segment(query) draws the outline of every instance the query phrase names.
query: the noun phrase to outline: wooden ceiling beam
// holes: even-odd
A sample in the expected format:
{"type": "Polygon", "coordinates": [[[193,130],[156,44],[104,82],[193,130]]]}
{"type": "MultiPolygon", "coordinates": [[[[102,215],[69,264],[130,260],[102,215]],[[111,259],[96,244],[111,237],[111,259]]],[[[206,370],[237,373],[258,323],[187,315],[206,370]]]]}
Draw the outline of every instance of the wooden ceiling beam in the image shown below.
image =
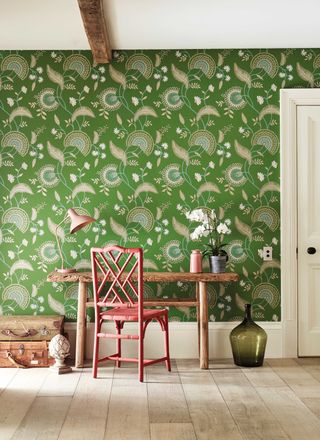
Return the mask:
{"type": "Polygon", "coordinates": [[[93,56],[94,61],[98,64],[111,62],[112,54],[105,20],[104,16],[102,0],[78,0],[78,3],[80,10],[85,30],[93,56]]]}

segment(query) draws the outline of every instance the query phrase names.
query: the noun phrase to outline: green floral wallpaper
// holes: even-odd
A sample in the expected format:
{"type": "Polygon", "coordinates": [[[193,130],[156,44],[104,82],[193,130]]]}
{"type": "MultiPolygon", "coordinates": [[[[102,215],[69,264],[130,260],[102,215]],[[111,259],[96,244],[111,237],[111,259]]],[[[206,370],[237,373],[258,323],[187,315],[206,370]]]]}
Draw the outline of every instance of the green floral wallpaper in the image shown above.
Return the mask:
{"type": "MultiPolygon", "coordinates": [[[[187,271],[191,249],[202,248],[202,242],[191,242],[188,235],[193,229],[184,212],[201,207],[214,208],[221,219],[231,219],[232,234],[228,236],[229,270],[240,274],[240,284],[211,285],[209,289],[210,319],[220,321],[237,319],[241,316],[244,302],[252,301],[255,319],[280,320],[279,237],[279,89],[285,87],[320,87],[320,50],[176,50],[178,51],[115,52],[113,64],[94,66],[90,52],[0,52],[0,168],[1,205],[0,210],[0,314],[38,314],[63,313],[72,321],[76,315],[77,285],[47,284],[46,275],[60,264],[54,233],[55,226],[62,220],[68,207],[80,207],[79,211],[94,216],[97,220],[85,230],[71,236],[66,225],[60,236],[67,265],[85,269],[89,267],[89,250],[91,246],[113,243],[130,246],[143,245],[145,253],[145,270],[187,271]],[[262,262],[261,248],[272,245],[274,258],[273,262],[262,262]]],[[[146,296],[191,296],[192,286],[179,283],[146,285],[146,296]]],[[[180,308],[170,310],[171,320],[186,321],[195,319],[195,310],[180,308]]]]}

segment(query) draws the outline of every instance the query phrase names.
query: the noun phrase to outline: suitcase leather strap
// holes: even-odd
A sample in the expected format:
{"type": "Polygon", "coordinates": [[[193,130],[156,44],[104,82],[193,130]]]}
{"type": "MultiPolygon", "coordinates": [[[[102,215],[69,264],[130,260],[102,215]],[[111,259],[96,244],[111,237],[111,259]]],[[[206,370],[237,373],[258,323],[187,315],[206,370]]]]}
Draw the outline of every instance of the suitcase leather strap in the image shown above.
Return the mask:
{"type": "Polygon", "coordinates": [[[12,364],[18,368],[27,368],[26,366],[18,362],[14,357],[10,351],[7,351],[7,357],[8,359],[12,364]]]}
{"type": "Polygon", "coordinates": [[[20,334],[16,333],[9,329],[5,329],[0,332],[6,336],[17,337],[21,338],[25,338],[35,336],[38,332],[37,330],[33,329],[29,329],[24,332],[20,334]]]}

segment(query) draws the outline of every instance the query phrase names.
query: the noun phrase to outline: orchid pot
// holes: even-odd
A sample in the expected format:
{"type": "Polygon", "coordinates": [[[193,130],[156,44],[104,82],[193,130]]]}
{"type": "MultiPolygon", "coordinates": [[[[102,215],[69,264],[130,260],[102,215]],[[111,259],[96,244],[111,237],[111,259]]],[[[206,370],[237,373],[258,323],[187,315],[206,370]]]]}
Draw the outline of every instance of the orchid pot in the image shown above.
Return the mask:
{"type": "Polygon", "coordinates": [[[210,272],[213,273],[222,273],[226,272],[226,265],[228,258],[227,254],[223,255],[223,254],[219,255],[210,255],[209,258],[209,262],[210,272]]]}

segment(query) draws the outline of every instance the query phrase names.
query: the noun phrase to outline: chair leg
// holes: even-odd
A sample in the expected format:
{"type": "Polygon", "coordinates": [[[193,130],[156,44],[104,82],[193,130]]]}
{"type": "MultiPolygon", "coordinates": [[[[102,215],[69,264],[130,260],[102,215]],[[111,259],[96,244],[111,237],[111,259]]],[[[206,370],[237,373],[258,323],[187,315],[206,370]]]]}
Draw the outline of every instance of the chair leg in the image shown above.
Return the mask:
{"type": "Polygon", "coordinates": [[[142,382],[144,381],[144,340],[143,333],[141,330],[139,340],[139,363],[138,361],[139,369],[139,381],[142,382]]]}
{"type": "Polygon", "coordinates": [[[167,369],[170,373],[171,369],[171,364],[169,350],[169,333],[168,314],[166,314],[165,319],[165,349],[166,363],[167,369]]]}
{"type": "MultiPolygon", "coordinates": [[[[121,334],[121,330],[123,326],[123,323],[120,321],[114,321],[116,322],[117,334],[119,335],[121,334]]],[[[117,339],[117,352],[119,357],[121,357],[121,339],[117,339]]],[[[121,361],[116,361],[116,365],[119,369],[121,366],[121,361]]]]}
{"type": "Polygon", "coordinates": [[[93,378],[97,378],[98,361],[99,357],[99,337],[96,335],[99,333],[100,329],[100,325],[96,323],[95,330],[94,348],[93,357],[93,378]]]}

